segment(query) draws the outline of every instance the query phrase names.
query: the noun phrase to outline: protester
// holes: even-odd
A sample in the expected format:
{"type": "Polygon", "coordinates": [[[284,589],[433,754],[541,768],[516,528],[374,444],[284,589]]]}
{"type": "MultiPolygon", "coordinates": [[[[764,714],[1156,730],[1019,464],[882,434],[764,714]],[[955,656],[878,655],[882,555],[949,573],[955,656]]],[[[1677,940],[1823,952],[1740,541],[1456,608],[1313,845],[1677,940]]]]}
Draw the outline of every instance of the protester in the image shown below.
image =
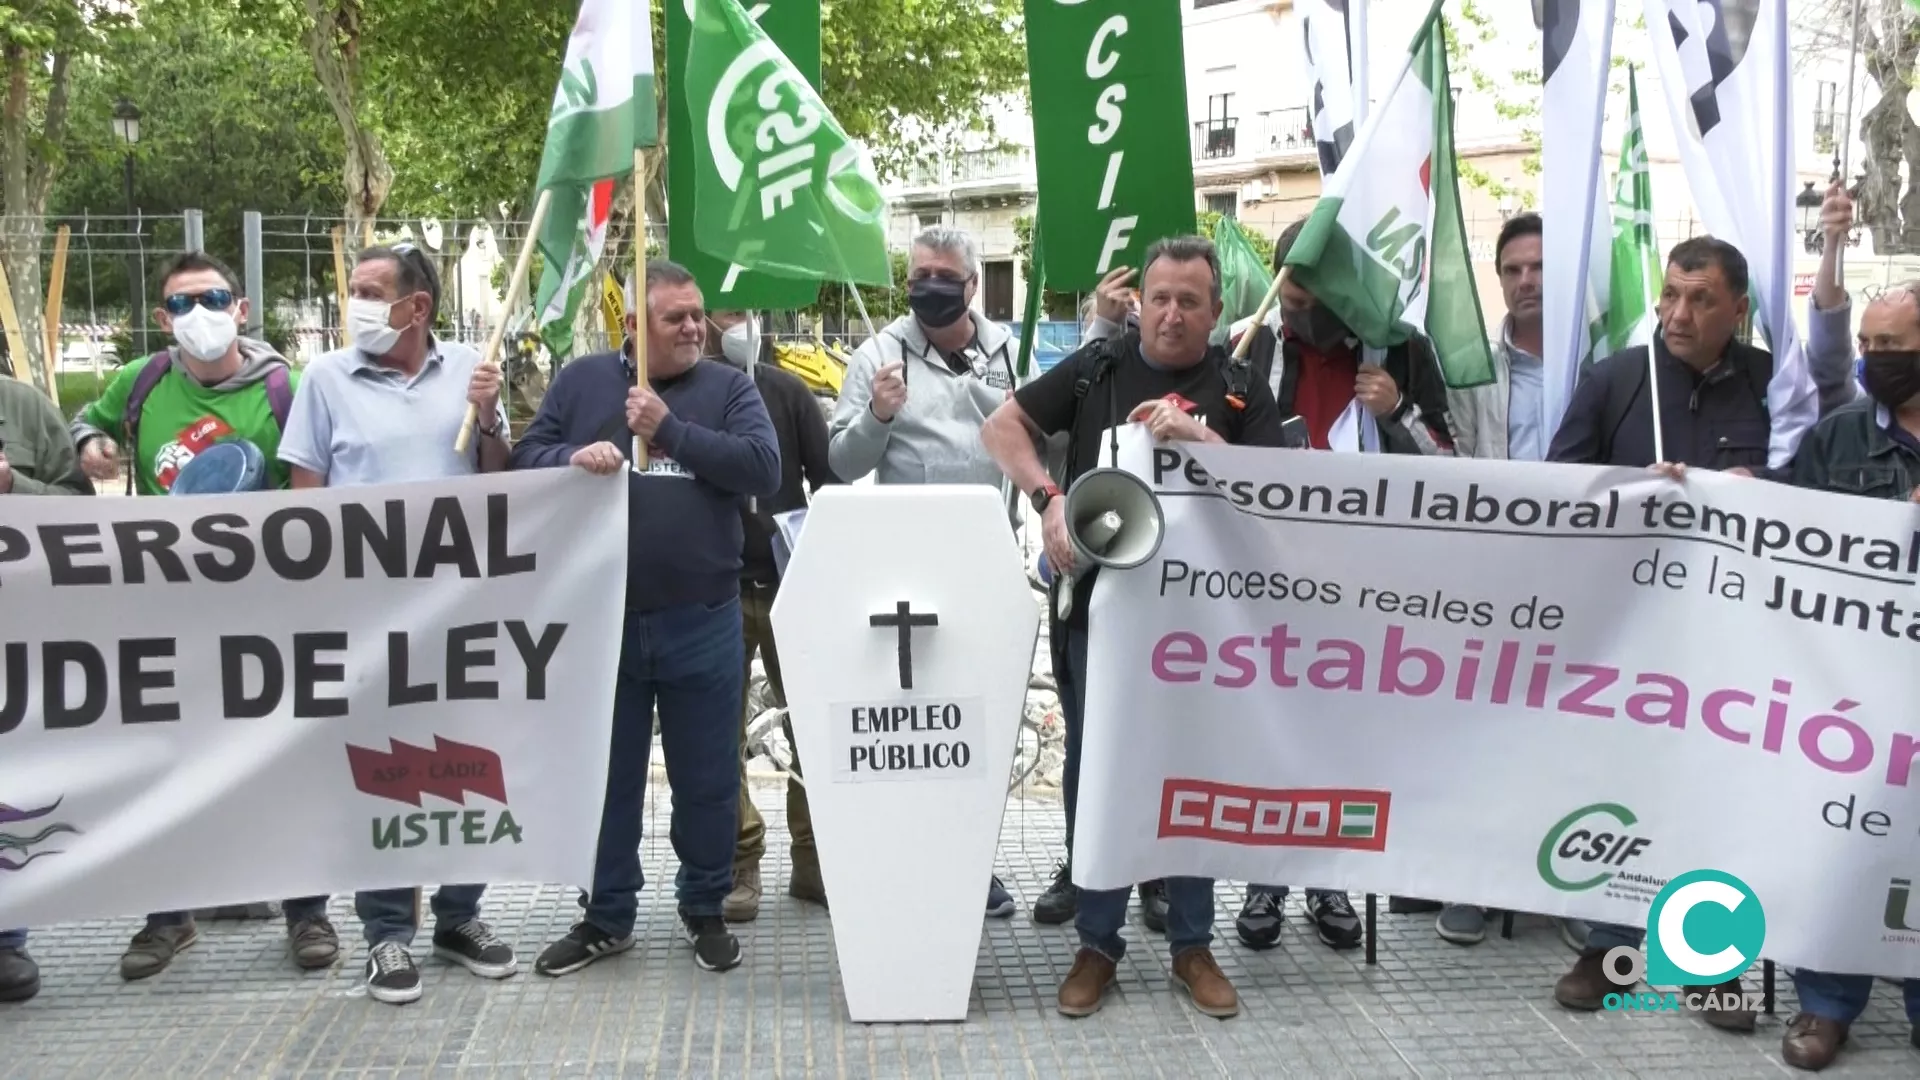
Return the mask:
{"type": "MultiPolygon", "coordinates": [[[[1859,336],[1867,343],[1861,375],[1868,398],[1851,403],[1823,419],[1804,437],[1792,465],[1792,481],[1800,486],[1841,494],[1920,503],[1920,282],[1909,282],[1888,291],[1866,307],[1859,336]]],[[[1867,974],[1838,974],[1799,966],[1791,972],[1800,1006],[1782,1038],[1782,1057],[1788,1065],[1811,1071],[1822,1070],[1834,1061],[1872,995],[1874,978],[1867,974]]],[[[1920,979],[1905,979],[1902,988],[1914,1046],[1920,1049],[1920,979]]]]}
{"type": "MultiPolygon", "coordinates": [[[[506,414],[500,400],[501,372],[464,344],[440,340],[431,332],[440,299],[438,278],[430,260],[410,244],[362,250],[349,280],[346,316],[353,344],[317,358],[306,370],[277,453],[298,489],[439,480],[504,470],[508,457],[506,414]],[[469,403],[477,409],[478,419],[468,453],[454,451],[469,403]]],[[[420,999],[421,977],[410,950],[417,928],[416,896],[412,888],[360,891],[354,900],[369,950],[363,974],[369,998],[399,1005],[420,999]]],[[[484,884],[442,885],[431,900],[437,926],[432,940],[433,954],[484,978],[503,979],[519,970],[514,951],[478,917],[484,884]]],[[[298,902],[324,910],[326,896],[298,902]]]]}
{"type": "MultiPolygon", "coordinates": [[[[761,396],[775,432],[781,466],[780,490],[771,498],[741,502],[741,520],[745,538],[740,583],[744,649],[743,688],[757,649],[765,669],[771,707],[785,709],[786,701],[778,653],[769,617],[781,580],[772,548],[777,527],[772,516],[807,507],[809,494],[837,481],[828,464],[828,431],[823,413],[805,383],[773,362],[771,337],[763,334],[757,318],[743,311],[712,312],[706,353],[750,374],[761,396]]],[[[762,895],[760,866],[765,852],[765,823],[753,803],[746,779],[746,731],[752,715],[744,694],[741,715],[741,788],[738,803],[739,823],[733,870],[733,889],[723,904],[722,915],[732,923],[756,919],[762,895]]],[[[827,902],[797,750],[789,720],[782,723],[786,741],[794,749],[793,778],[786,783],[787,825],[791,841],[788,896],[823,905],[827,902]]]]}
{"type": "MultiPolygon", "coordinates": [[[[1648,346],[1635,346],[1600,361],[1585,371],[1549,448],[1549,461],[1652,467],[1679,478],[1687,467],[1715,469],[1739,476],[1768,476],[1770,428],[1767,393],[1774,366],[1770,353],[1734,339],[1748,312],[1749,275],[1746,259],[1734,245],[1703,235],[1681,242],[1671,250],[1657,308],[1658,324],[1651,347],[1658,374],[1659,422],[1667,461],[1655,461],[1654,416],[1648,393],[1648,346]]],[[[1579,960],[1555,985],[1556,1002],[1571,1010],[1598,1011],[1607,995],[1628,990],[1607,977],[1604,955],[1616,946],[1638,947],[1645,931],[1635,926],[1594,923],[1579,960]]],[[[1850,399],[1845,356],[1808,352],[1808,365],[1825,411],[1850,399]]],[[[1753,1010],[1732,1007],[1702,1011],[1707,1023],[1728,1030],[1751,1032],[1755,1021],[1753,1010]]],[[[1737,976],[1720,985],[1688,987],[1690,992],[1725,995],[1715,1001],[1738,1004],[1741,983],[1737,976]]]]}
{"type": "Polygon", "coordinates": [[[98,399],[81,411],[70,428],[83,467],[95,481],[113,478],[123,446],[129,453],[128,494],[167,495],[180,470],[200,452],[222,441],[245,440],[257,447],[268,464],[266,487],[287,487],[287,469],[274,458],[298,379],[285,360],[267,342],[240,336],[250,308],[234,274],[222,261],[191,251],[171,259],[158,276],[162,303],[152,314],[162,331],[173,336],[177,346],[121,366],[98,399]]]}
{"type": "MultiPolygon", "coordinates": [[[[907,289],[911,314],[898,318],[856,349],[846,373],[831,425],[829,453],[833,472],[849,484],[873,473],[877,483],[1000,484],[1000,474],[981,444],[980,427],[1012,390],[1015,340],[1007,329],[973,310],[980,269],[974,242],[964,231],[935,227],[919,234],[912,244],[907,289]]],[[[997,875],[990,881],[987,915],[1010,918],[1017,906],[997,875]]]]}
{"type": "MultiPolygon", "coordinates": [[[[1279,302],[1261,325],[1253,328],[1247,354],[1257,378],[1268,385],[1282,417],[1298,416],[1305,424],[1307,444],[1315,449],[1357,451],[1366,445],[1354,404],[1362,406],[1380,434],[1378,449],[1383,453],[1444,455],[1454,453],[1447,417],[1447,390],[1429,344],[1419,335],[1372,356],[1335,313],[1286,273],[1281,280],[1279,302]]],[[[1363,941],[1363,924],[1345,891],[1308,888],[1303,907],[1321,942],[1336,951],[1358,947],[1363,941]]],[[[1276,947],[1281,937],[1288,886],[1250,884],[1235,926],[1238,938],[1251,949],[1276,947]]],[[[1307,221],[1302,218],[1289,225],[1276,241],[1272,265],[1278,275],[1307,221]]],[[[1396,913],[1439,909],[1438,903],[1394,897],[1388,905],[1396,913]]]]}
{"type": "MultiPolygon", "coordinates": [[[[1814,287],[1809,299],[1807,350],[1810,356],[1846,353],[1856,382],[1862,367],[1850,351],[1851,299],[1839,279],[1839,258],[1853,224],[1853,204],[1845,186],[1836,181],[1829,187],[1822,204],[1821,226],[1824,242],[1821,260],[1814,277],[1814,287]]],[[[1877,339],[1867,336],[1865,316],[1858,342],[1861,354],[1871,349],[1890,351],[1897,347],[1883,336],[1877,339]]],[[[1855,380],[1844,384],[1848,393],[1855,390],[1855,380]]],[[[1883,327],[1887,320],[1876,320],[1883,327]]]]}
{"type": "MultiPolygon", "coordinates": [[[[1448,416],[1455,435],[1455,451],[1458,456],[1538,462],[1545,458],[1551,431],[1545,412],[1542,282],[1543,276],[1543,221],[1539,215],[1528,211],[1506,220],[1495,245],[1495,263],[1507,311],[1498,339],[1490,345],[1495,381],[1486,386],[1448,390],[1448,416]]],[[[1446,904],[1436,919],[1436,932],[1444,940],[1461,945],[1475,945],[1485,940],[1488,913],[1476,905],[1446,904]]],[[[1589,928],[1585,920],[1554,918],[1562,939],[1575,951],[1583,949],[1589,928]]],[[[1439,904],[1396,896],[1388,903],[1392,912],[1431,910],[1439,904]]]]}
{"type": "MultiPolygon", "coordinates": [[[[740,963],[742,949],[722,918],[722,905],[731,890],[740,791],[739,724],[745,662],[739,590],[744,534],[737,500],[777,496],[782,473],[775,430],[753,381],[730,365],[700,359],[707,324],[700,290],[684,266],[656,259],[645,270],[647,386],[639,386],[632,349],[578,358],[561,369],[510,458],[515,469],[572,466],[606,476],[625,471],[630,513],[626,617],[617,677],[607,785],[592,891],[581,899],[586,917],[539,955],[536,972],[562,976],[633,946],[638,891],[645,884],[638,853],[656,705],[673,805],[671,840],[680,865],[675,884],[682,929],[702,970],[725,971],[740,963]],[[646,464],[638,467],[627,457],[635,435],[645,442],[646,464]]],[[[635,337],[634,316],[627,316],[628,339],[635,337]]]]}
{"type": "MultiPolygon", "coordinates": [[[[82,469],[96,481],[115,477],[123,444],[131,454],[126,482],[128,494],[165,495],[195,456],[223,442],[252,443],[267,465],[262,479],[268,488],[286,488],[289,474],[275,457],[299,379],[270,344],[240,335],[250,308],[234,274],[221,260],[193,251],[171,259],[158,276],[162,304],[152,314],[160,329],[174,337],[176,346],[123,366],[108,384],[101,397],[81,411],[69,427],[82,469]]],[[[164,972],[177,954],[198,942],[197,924],[189,911],[150,914],[120,960],[120,975],[131,982],[164,972]]],[[[313,970],[331,966],[339,954],[337,936],[320,902],[293,900],[283,904],[292,956],[299,968],[313,970]]]]}
{"type": "MultiPolygon", "coordinates": [[[[0,377],[0,496],[53,496],[94,495],[94,488],[79,466],[77,457],[59,410],[32,385],[7,377],[0,377]]],[[[0,930],[0,1004],[24,1002],[36,996],[40,987],[39,967],[26,950],[27,930],[0,930]]]]}
{"type": "MultiPolygon", "coordinates": [[[[1078,566],[1065,524],[1063,487],[1054,484],[1035,446],[1035,437],[1072,432],[1065,488],[1098,463],[1105,429],[1127,420],[1144,422],[1157,439],[1276,446],[1281,442],[1280,418],[1269,393],[1244,364],[1234,372],[1224,350],[1207,344],[1222,309],[1219,264],[1212,244],[1195,236],[1158,241],[1145,256],[1140,330],[1090,342],[1040,378],[1022,388],[990,418],[981,436],[990,453],[1042,517],[1046,554],[1058,571],[1075,574],[1071,615],[1052,630],[1065,637],[1067,662],[1058,683],[1068,727],[1068,804],[1077,785],[1078,744],[1084,723],[1089,602],[1095,573],[1078,566]],[[1174,403],[1171,394],[1183,399],[1204,422],[1174,403]],[[1244,408],[1229,405],[1230,394],[1244,402],[1244,408]]],[[[1213,881],[1199,878],[1169,878],[1168,932],[1174,978],[1202,1013],[1223,1018],[1238,1014],[1238,995],[1212,956],[1213,881]]],[[[1081,890],[1075,923],[1082,946],[1058,993],[1057,1008],[1066,1016],[1087,1016],[1098,1010],[1126,947],[1121,936],[1130,889],[1081,890]]],[[[1118,325],[1127,315],[1126,274],[1118,271],[1101,285],[1102,319],[1118,325]]]]}

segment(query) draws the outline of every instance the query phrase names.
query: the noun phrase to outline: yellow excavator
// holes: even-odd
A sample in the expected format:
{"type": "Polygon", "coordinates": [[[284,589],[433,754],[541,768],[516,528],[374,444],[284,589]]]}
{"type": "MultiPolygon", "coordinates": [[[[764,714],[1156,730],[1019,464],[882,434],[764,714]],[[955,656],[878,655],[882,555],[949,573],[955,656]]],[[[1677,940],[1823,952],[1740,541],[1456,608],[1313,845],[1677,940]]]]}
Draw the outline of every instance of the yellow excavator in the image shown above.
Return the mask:
{"type": "MultiPolygon", "coordinates": [[[[774,362],[782,369],[800,378],[814,395],[837,400],[851,353],[838,341],[829,344],[824,340],[820,321],[814,318],[810,341],[776,341],[773,347],[774,362]]],[[[601,301],[603,315],[612,349],[622,349],[624,338],[622,323],[625,313],[624,294],[613,275],[606,274],[603,281],[601,301]]]]}

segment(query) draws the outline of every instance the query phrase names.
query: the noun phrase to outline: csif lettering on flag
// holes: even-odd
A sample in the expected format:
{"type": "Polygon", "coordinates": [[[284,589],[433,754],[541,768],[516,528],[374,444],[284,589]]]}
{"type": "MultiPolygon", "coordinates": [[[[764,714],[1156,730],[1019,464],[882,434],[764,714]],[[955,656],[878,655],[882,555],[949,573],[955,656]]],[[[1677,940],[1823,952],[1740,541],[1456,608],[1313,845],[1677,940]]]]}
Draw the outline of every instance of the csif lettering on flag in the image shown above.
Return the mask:
{"type": "Polygon", "coordinates": [[[1192,157],[1232,146],[1233,131],[1208,125],[1198,130],[1192,155],[1187,150],[1190,135],[1182,41],[1182,5],[1161,0],[1108,0],[1098,5],[1069,0],[1026,0],[1024,6],[1039,204],[1048,229],[1043,274],[1050,289],[1087,291],[1116,266],[1140,267],[1147,246],[1157,239],[1195,232],[1192,157]]]}
{"type": "Polygon", "coordinates": [[[1386,101],[1370,116],[1338,172],[1332,177],[1285,261],[1292,275],[1371,349],[1400,345],[1419,332],[1430,340],[1446,383],[1455,389],[1484,385],[1495,379],[1465,233],[1452,135],[1451,101],[1439,2],[1435,2],[1410,47],[1409,55],[1386,101]]]}
{"type": "Polygon", "coordinates": [[[707,103],[689,127],[697,171],[694,222],[694,244],[709,256],[775,276],[890,286],[891,268],[886,245],[886,203],[866,149],[846,134],[799,71],[736,0],[695,0],[686,65],[687,100],[707,103]]]}
{"type": "Polygon", "coordinates": [[[1790,310],[1793,282],[1795,144],[1792,135],[1792,72],[1786,0],[1645,0],[1646,24],[1691,194],[1711,234],[1736,246],[1747,260],[1755,315],[1774,359],[1766,401],[1770,423],[1768,465],[1783,468],[1819,415],[1819,395],[1790,310]]]}
{"type": "Polygon", "coordinates": [[[537,240],[543,266],[534,306],[541,335],[556,358],[571,353],[573,322],[592,284],[610,215],[613,179],[631,173],[634,150],[657,144],[657,119],[650,20],[645,9],[624,0],[582,0],[554,95],[536,191],[553,191],[550,210],[537,240]]]}
{"type": "MultiPolygon", "coordinates": [[[[783,310],[809,306],[819,297],[819,281],[757,272],[710,254],[699,246],[696,235],[700,179],[699,159],[694,153],[669,154],[666,163],[668,211],[668,255],[692,272],[710,308],[718,310],[783,310]]],[[[690,97],[686,71],[697,0],[668,0],[663,6],[666,41],[665,59],[668,93],[667,125],[669,145],[689,146],[697,136],[694,127],[705,122],[709,101],[690,97]]],[[[762,0],[748,4],[747,13],[812,88],[819,89],[821,66],[821,6],[819,0],[762,0]]]]}
{"type": "Polygon", "coordinates": [[[1636,71],[1628,66],[1629,110],[1627,129],[1624,135],[1613,196],[1609,302],[1607,328],[1611,347],[1614,351],[1651,343],[1657,297],[1662,282],[1661,259],[1654,230],[1650,170],[1640,116],[1636,71]]]}

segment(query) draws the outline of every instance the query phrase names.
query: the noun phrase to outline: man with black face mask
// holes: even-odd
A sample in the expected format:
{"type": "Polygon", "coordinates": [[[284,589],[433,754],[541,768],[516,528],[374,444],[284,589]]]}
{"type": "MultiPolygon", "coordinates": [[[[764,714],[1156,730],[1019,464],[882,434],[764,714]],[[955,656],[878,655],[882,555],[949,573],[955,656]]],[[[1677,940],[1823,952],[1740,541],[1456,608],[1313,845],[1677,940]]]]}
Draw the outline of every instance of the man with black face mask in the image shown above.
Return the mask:
{"type": "MultiPolygon", "coordinates": [[[[982,424],[1013,392],[1014,340],[1008,329],[970,308],[978,287],[979,261],[971,237],[957,229],[931,228],[916,237],[911,250],[907,292],[911,312],[883,328],[854,352],[830,427],[829,460],[834,474],[850,484],[872,473],[879,484],[999,484],[1003,475],[980,441],[982,424]]],[[[986,911],[994,918],[1011,917],[1017,906],[996,875],[991,882],[986,911]]]]}
{"type": "MultiPolygon", "coordinates": [[[[1817,423],[1801,442],[1792,465],[1792,481],[1799,486],[1856,496],[1920,502],[1920,282],[1908,282],[1885,292],[1870,303],[1863,314],[1860,337],[1866,343],[1860,375],[1868,397],[1845,406],[1817,423]]],[[[1791,1020],[1782,1042],[1782,1059],[1796,1067],[1817,1072],[1833,1062],[1872,994],[1873,976],[1824,972],[1802,967],[1791,972],[1802,1010],[1791,1020]]],[[[1920,1047],[1920,978],[1904,981],[1904,995],[1915,1047],[1920,1047]]]]}

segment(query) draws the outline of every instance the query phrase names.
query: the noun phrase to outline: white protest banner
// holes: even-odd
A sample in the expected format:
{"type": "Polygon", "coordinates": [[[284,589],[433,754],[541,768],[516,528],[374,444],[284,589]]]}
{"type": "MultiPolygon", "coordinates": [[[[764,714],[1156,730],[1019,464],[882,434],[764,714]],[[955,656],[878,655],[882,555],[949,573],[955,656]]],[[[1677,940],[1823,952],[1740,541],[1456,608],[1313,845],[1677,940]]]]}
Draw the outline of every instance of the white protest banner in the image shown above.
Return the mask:
{"type": "Polygon", "coordinates": [[[1122,459],[1158,490],[1168,525],[1158,557],[1133,572],[1103,572],[1092,599],[1086,728],[1073,866],[1078,884],[1099,888],[1173,875],[1349,888],[1646,926],[1649,903],[1667,881],[1695,869],[1717,869],[1746,881],[1765,907],[1765,957],[1837,971],[1920,977],[1920,910],[1909,910],[1907,885],[1920,871],[1920,729],[1913,672],[1920,641],[1920,508],[1695,471],[1681,484],[1634,470],[1192,445],[1149,447],[1136,425],[1122,459]]]}
{"type": "Polygon", "coordinates": [[[10,927],[377,888],[456,882],[577,882],[590,880],[602,807],[627,552],[626,484],[567,469],[418,484],[175,499],[6,498],[0,522],[0,926],[10,927]]]}

